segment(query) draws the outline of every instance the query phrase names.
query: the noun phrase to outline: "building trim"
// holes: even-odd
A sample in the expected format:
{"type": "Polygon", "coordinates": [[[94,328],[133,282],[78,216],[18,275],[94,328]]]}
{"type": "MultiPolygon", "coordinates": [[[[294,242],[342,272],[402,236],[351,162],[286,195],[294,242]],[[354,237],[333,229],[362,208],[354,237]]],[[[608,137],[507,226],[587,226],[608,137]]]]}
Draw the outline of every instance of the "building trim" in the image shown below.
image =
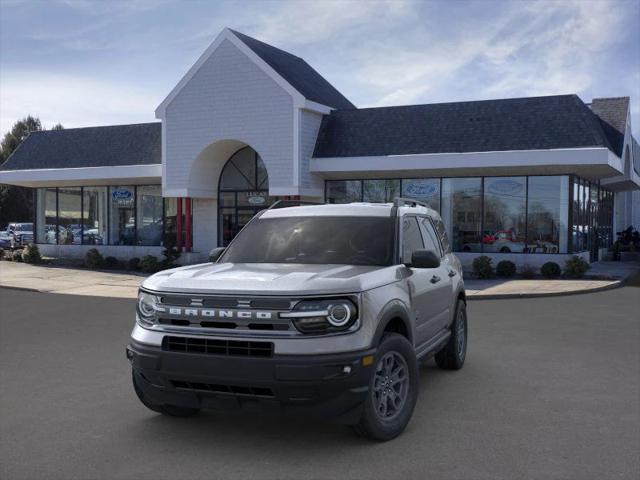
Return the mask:
{"type": "Polygon", "coordinates": [[[84,185],[88,182],[92,185],[111,185],[118,182],[125,182],[139,184],[160,183],[162,176],[162,164],[152,164],[150,165],[134,165],[67,168],[38,169],[24,170],[6,170],[0,171],[0,183],[4,183],[29,187],[60,186],[73,186],[84,185]]]}

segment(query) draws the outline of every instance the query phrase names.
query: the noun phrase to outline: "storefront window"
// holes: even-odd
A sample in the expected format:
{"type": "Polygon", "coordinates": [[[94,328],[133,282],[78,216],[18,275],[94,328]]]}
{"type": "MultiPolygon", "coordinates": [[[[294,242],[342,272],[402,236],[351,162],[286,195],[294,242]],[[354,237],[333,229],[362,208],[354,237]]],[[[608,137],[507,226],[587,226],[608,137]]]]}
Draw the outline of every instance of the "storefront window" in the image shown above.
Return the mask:
{"type": "Polygon", "coordinates": [[[567,228],[569,200],[568,184],[568,176],[530,176],[528,182],[527,244],[529,253],[567,253],[567,228]]]}
{"type": "Polygon", "coordinates": [[[161,193],[161,188],[159,185],[137,186],[137,206],[136,210],[137,216],[136,222],[137,228],[137,244],[149,246],[156,245],[161,245],[162,240],[163,222],[163,201],[161,193]]]}
{"type": "Polygon", "coordinates": [[[384,203],[392,202],[395,198],[400,196],[400,180],[396,179],[397,180],[363,180],[363,202],[384,203]]]}
{"type": "Polygon", "coordinates": [[[39,188],[37,191],[36,224],[36,242],[44,244],[55,244],[57,241],[56,229],[57,231],[57,223],[56,188],[39,188]]]}
{"type": "Polygon", "coordinates": [[[447,178],[442,180],[442,198],[441,215],[447,228],[447,232],[451,242],[453,251],[474,252],[481,252],[482,199],[481,178],[447,178]]]}
{"type": "Polygon", "coordinates": [[[164,198],[164,235],[162,243],[169,242],[173,246],[176,242],[177,214],[177,198],[164,198]]]}
{"type": "Polygon", "coordinates": [[[77,245],[81,244],[82,229],[81,212],[81,204],[82,200],[80,187],[68,187],[64,188],[58,188],[58,244],[70,245],[74,244],[77,245]]]}
{"type": "Polygon", "coordinates": [[[521,253],[525,251],[526,198],[526,177],[485,177],[484,182],[484,221],[482,241],[482,251],[490,253],[521,253]]]}
{"type": "Polygon", "coordinates": [[[326,201],[329,203],[345,203],[358,202],[362,201],[362,182],[358,180],[340,180],[336,181],[326,181],[326,201]]]}
{"type": "Polygon", "coordinates": [[[402,197],[412,198],[416,200],[421,201],[429,205],[433,209],[439,212],[440,210],[440,178],[433,178],[431,179],[402,179],[402,197]]]}
{"type": "Polygon", "coordinates": [[[109,188],[110,208],[110,228],[109,243],[112,245],[134,245],[136,233],[135,230],[135,186],[116,186],[109,188]]]}
{"type": "Polygon", "coordinates": [[[82,242],[86,245],[103,245],[107,243],[107,187],[83,187],[83,215],[82,242]]]}

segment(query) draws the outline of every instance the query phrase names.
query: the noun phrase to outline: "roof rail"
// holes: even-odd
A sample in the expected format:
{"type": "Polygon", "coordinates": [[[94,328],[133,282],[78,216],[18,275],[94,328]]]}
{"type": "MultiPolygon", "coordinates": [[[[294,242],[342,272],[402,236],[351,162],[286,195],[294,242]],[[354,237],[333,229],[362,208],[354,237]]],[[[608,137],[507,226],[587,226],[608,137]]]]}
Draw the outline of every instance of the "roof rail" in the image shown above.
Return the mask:
{"type": "Polygon", "coordinates": [[[423,202],[414,199],[403,197],[396,197],[393,202],[393,205],[396,207],[407,206],[414,207],[418,206],[422,206],[426,208],[430,208],[429,205],[423,202]]]}
{"type": "Polygon", "coordinates": [[[316,202],[296,200],[278,200],[270,205],[266,210],[291,207],[307,205],[325,205],[321,202],[316,202]]]}

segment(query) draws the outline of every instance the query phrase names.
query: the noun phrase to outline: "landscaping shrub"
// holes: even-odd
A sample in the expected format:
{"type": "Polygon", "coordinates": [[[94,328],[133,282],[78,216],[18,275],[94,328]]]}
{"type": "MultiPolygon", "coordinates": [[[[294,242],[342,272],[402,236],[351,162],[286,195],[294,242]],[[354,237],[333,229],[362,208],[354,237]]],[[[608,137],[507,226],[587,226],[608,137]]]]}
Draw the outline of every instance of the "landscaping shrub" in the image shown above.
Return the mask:
{"type": "Polygon", "coordinates": [[[42,263],[42,258],[37,245],[33,244],[28,244],[23,250],[21,255],[22,259],[25,263],[33,264],[37,264],[42,263]]]}
{"type": "Polygon", "coordinates": [[[136,271],[140,269],[140,258],[134,257],[128,260],[128,265],[127,265],[129,270],[136,271]]]}
{"type": "Polygon", "coordinates": [[[162,252],[164,257],[161,263],[161,268],[167,269],[175,267],[177,259],[180,257],[180,253],[177,248],[176,243],[176,238],[175,234],[166,234],[163,238],[163,246],[165,247],[162,252]]]}
{"type": "Polygon", "coordinates": [[[111,256],[107,256],[104,260],[104,268],[109,269],[117,269],[119,265],[118,259],[115,257],[111,256]]]}
{"type": "Polygon", "coordinates": [[[565,274],[570,277],[575,278],[581,278],[591,266],[582,258],[578,256],[574,256],[565,262],[565,274]]]}
{"type": "Polygon", "coordinates": [[[85,257],[85,265],[89,268],[94,269],[98,269],[103,267],[104,263],[104,258],[97,249],[93,248],[88,250],[85,257]]]}
{"type": "Polygon", "coordinates": [[[2,260],[5,256],[5,250],[1,248],[0,249],[0,260],[2,260]]]}
{"type": "Polygon", "coordinates": [[[22,252],[18,250],[14,250],[16,251],[11,252],[10,257],[12,261],[23,263],[22,252]]]}
{"type": "Polygon", "coordinates": [[[521,277],[525,279],[531,279],[535,277],[536,273],[536,269],[533,267],[529,265],[525,265],[521,268],[520,273],[521,277]]]}
{"type": "Polygon", "coordinates": [[[541,268],[541,274],[546,278],[558,278],[561,274],[561,268],[557,263],[553,262],[546,262],[541,268]]]}
{"type": "Polygon", "coordinates": [[[492,263],[492,259],[487,256],[481,256],[473,259],[473,270],[476,276],[481,279],[485,279],[492,278],[494,273],[492,263]]]}
{"type": "Polygon", "coordinates": [[[516,273],[516,266],[514,262],[507,260],[502,260],[497,264],[496,269],[496,273],[499,277],[508,278],[514,277],[516,273]]]}
{"type": "Polygon", "coordinates": [[[161,265],[156,257],[152,255],[145,255],[140,261],[140,268],[142,272],[147,273],[155,273],[161,269],[161,265]]]}

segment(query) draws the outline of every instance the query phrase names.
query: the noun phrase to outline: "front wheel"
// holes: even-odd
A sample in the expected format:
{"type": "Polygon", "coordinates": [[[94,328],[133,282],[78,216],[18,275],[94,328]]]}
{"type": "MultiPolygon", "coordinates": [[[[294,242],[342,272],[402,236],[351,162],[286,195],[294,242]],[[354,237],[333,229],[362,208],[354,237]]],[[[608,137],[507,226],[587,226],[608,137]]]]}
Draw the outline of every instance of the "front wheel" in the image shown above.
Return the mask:
{"type": "Polygon", "coordinates": [[[398,334],[386,334],[382,340],[376,355],[375,364],[370,381],[368,394],[364,404],[363,412],[360,421],[354,428],[358,434],[375,441],[386,441],[392,439],[402,433],[411,418],[417,400],[418,390],[418,367],[413,347],[406,338],[398,334]]]}
{"type": "Polygon", "coordinates": [[[458,300],[456,307],[455,319],[451,326],[451,336],[445,347],[440,350],[435,356],[436,363],[441,369],[456,370],[461,369],[465,362],[468,335],[467,324],[466,305],[464,301],[458,300]]]}
{"type": "Polygon", "coordinates": [[[189,408],[172,405],[158,404],[154,402],[144,394],[144,392],[140,386],[136,373],[132,371],[132,379],[135,392],[142,404],[152,411],[168,416],[177,417],[188,417],[199,413],[199,409],[195,408],[189,408]]]}

